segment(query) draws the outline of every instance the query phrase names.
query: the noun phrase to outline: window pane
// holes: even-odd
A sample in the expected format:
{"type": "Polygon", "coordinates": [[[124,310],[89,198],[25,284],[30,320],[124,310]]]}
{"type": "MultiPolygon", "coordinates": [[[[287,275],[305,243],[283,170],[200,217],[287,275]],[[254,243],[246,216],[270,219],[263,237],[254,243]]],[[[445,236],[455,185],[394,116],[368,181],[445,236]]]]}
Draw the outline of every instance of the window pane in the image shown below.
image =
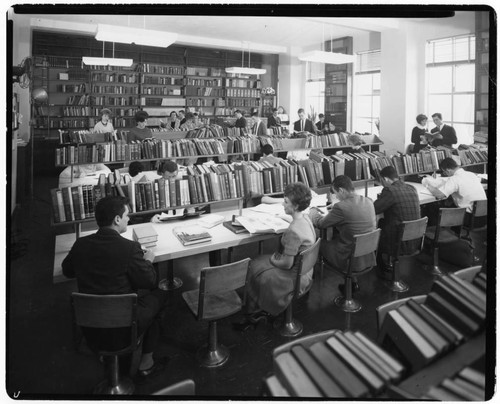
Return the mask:
{"type": "Polygon", "coordinates": [[[358,95],[361,94],[367,95],[372,93],[372,75],[370,74],[361,74],[355,76],[356,84],[356,92],[358,95]]]}
{"type": "Polygon", "coordinates": [[[470,41],[471,45],[470,48],[470,52],[469,59],[471,60],[475,60],[475,54],[476,40],[475,36],[472,36],[470,41]]]}
{"type": "MultiPolygon", "coordinates": [[[[441,113],[444,121],[449,122],[451,118],[451,107],[452,95],[429,95],[429,105],[428,109],[429,113],[429,120],[431,121],[430,115],[437,112],[441,113]]],[[[435,126],[430,121],[431,128],[435,126]]]]}
{"type": "Polygon", "coordinates": [[[380,91],[380,73],[374,73],[373,76],[373,90],[376,91],[380,91]]]}
{"type": "Polygon", "coordinates": [[[372,129],[371,118],[363,118],[359,117],[354,120],[353,132],[354,131],[356,131],[360,133],[366,133],[364,132],[372,133],[372,129]]]}
{"type": "Polygon", "coordinates": [[[468,37],[465,37],[461,38],[457,38],[455,41],[455,55],[454,60],[457,61],[468,60],[469,54],[469,39],[468,37]]]}
{"type": "Polygon", "coordinates": [[[379,117],[380,115],[380,96],[373,96],[372,100],[373,104],[372,116],[375,117],[379,117]]]}
{"type": "Polygon", "coordinates": [[[474,111],[475,107],[474,100],[474,94],[463,94],[459,95],[455,95],[453,101],[453,122],[474,122],[474,111]]]}
{"type": "Polygon", "coordinates": [[[428,68],[429,78],[429,93],[451,93],[452,89],[452,66],[444,66],[442,67],[432,67],[428,68]]]}
{"type": "Polygon", "coordinates": [[[434,63],[447,62],[453,60],[453,54],[452,49],[453,51],[452,39],[451,38],[443,40],[436,41],[434,51],[434,63]]]}
{"type": "Polygon", "coordinates": [[[369,96],[358,96],[356,100],[355,111],[356,109],[356,115],[359,116],[371,116],[371,97],[369,96]]]}
{"type": "Polygon", "coordinates": [[[459,144],[464,144],[468,145],[473,143],[474,125],[472,124],[454,124],[453,126],[456,132],[457,136],[457,144],[453,146],[457,147],[459,144]]]}
{"type": "Polygon", "coordinates": [[[468,64],[466,65],[459,65],[455,66],[455,92],[464,92],[468,91],[473,92],[475,91],[475,64],[468,64]]]}

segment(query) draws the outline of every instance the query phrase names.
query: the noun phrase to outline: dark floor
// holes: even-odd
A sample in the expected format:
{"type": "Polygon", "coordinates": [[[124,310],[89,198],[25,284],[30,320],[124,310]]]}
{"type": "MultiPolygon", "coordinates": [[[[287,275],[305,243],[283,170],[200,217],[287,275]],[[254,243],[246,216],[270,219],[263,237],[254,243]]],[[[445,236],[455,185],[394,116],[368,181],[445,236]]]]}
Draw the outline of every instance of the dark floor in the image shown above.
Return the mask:
{"type": "MultiPolygon", "coordinates": [[[[53,179],[37,178],[34,197],[17,209],[11,223],[10,266],[7,270],[7,376],[6,387],[9,395],[19,394],[19,398],[63,398],[88,396],[94,387],[103,377],[103,366],[93,354],[76,352],[73,346],[69,297],[76,287],[75,281],[70,281],[54,284],[52,278],[54,252],[55,230],[50,227],[50,208],[47,189],[56,186],[53,179]]],[[[221,321],[219,327],[219,340],[231,350],[231,357],[223,367],[212,369],[201,368],[194,359],[197,348],[207,339],[207,324],[197,322],[181,298],[182,291],[194,288],[198,270],[209,262],[206,256],[196,256],[175,264],[176,274],[184,280],[183,288],[173,292],[166,312],[160,353],[169,356],[170,360],[162,374],[136,389],[137,395],[146,395],[181,380],[189,378],[195,381],[197,395],[215,398],[237,398],[262,397],[262,379],[272,372],[272,352],[274,348],[288,341],[274,330],[272,325],[263,325],[256,329],[242,333],[232,330],[231,318],[221,321]]],[[[390,291],[373,271],[360,278],[361,291],[356,295],[364,306],[360,312],[348,315],[333,305],[332,300],[342,279],[325,269],[323,276],[317,271],[310,295],[298,302],[294,315],[304,323],[304,335],[330,329],[359,329],[372,339],[377,338],[375,308],[381,304],[402,297],[428,293],[434,277],[421,265],[431,259],[428,255],[423,254],[402,264],[402,277],[411,286],[408,292],[398,295],[390,291]]],[[[475,235],[476,254],[482,261],[486,253],[486,232],[480,232],[475,235]]],[[[257,255],[257,245],[235,251],[235,259],[257,255]]],[[[444,271],[453,271],[459,267],[443,263],[444,271]]],[[[269,253],[275,248],[271,242],[266,248],[269,253]]]]}

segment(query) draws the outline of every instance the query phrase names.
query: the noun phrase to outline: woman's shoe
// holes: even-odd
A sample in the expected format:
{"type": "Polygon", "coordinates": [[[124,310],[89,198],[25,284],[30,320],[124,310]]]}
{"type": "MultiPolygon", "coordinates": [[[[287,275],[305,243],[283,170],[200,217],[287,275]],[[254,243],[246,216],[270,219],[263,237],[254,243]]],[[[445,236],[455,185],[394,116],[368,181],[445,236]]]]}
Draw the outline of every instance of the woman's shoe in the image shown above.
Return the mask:
{"type": "Polygon", "coordinates": [[[249,315],[246,315],[241,321],[232,323],[232,327],[237,331],[246,331],[252,328],[254,328],[255,330],[256,323],[252,321],[251,320],[249,315]]]}

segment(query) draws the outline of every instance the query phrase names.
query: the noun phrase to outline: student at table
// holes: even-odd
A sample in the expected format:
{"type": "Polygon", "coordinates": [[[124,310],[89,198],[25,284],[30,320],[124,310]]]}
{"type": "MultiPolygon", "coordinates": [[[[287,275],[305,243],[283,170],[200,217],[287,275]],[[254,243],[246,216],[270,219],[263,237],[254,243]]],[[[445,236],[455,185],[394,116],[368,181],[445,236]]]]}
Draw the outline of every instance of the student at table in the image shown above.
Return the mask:
{"type": "MultiPolygon", "coordinates": [[[[333,227],[338,230],[338,234],[335,234],[332,240],[321,240],[320,252],[330,264],[336,268],[345,268],[346,264],[351,252],[354,239],[354,235],[366,233],[375,230],[376,226],[376,217],[373,202],[368,198],[357,194],[350,178],[344,175],[338,175],[332,183],[331,192],[335,194],[339,202],[333,205],[327,214],[322,214],[317,208],[313,207],[310,210],[309,215],[316,228],[323,229],[333,227]]],[[[376,263],[374,254],[368,254],[354,259],[353,266],[353,273],[375,265],[376,263]]],[[[354,275],[352,285],[353,291],[359,290],[359,286],[354,275]]],[[[339,284],[339,290],[344,293],[345,284],[339,284]]]]}
{"type": "MultiPolygon", "coordinates": [[[[296,255],[314,244],[316,237],[314,228],[308,216],[303,212],[309,205],[311,201],[311,193],[309,187],[301,183],[292,183],[285,188],[283,205],[285,213],[291,215],[293,219],[289,227],[281,236],[280,250],[271,255],[263,255],[252,260],[247,274],[246,291],[246,304],[244,308],[245,318],[242,322],[233,324],[236,329],[243,330],[266,319],[268,315],[276,316],[286,309],[292,299],[297,268],[295,262],[296,255]]],[[[301,277],[301,290],[305,290],[312,281],[312,270],[308,275],[301,277]]]]}
{"type": "MultiPolygon", "coordinates": [[[[164,368],[165,360],[154,361],[153,354],[157,348],[160,336],[160,316],[168,293],[157,288],[158,279],[152,263],[155,255],[148,249],[145,253],[138,242],[126,239],[120,235],[127,230],[129,219],[128,198],[116,196],[108,196],[99,200],[95,208],[95,216],[99,230],[94,234],[77,239],[62,264],[63,274],[70,278],[76,278],[79,292],[98,295],[136,293],[140,290],[148,290],[138,298],[137,312],[139,335],[144,334],[141,359],[139,366],[139,378],[151,376],[164,368]]],[[[95,329],[83,328],[83,332],[91,346],[95,344],[110,344],[109,349],[116,349],[113,345],[127,337],[129,332],[124,335],[118,330],[95,329]]]]}
{"type": "Polygon", "coordinates": [[[94,131],[98,133],[111,133],[115,130],[114,129],[113,125],[110,119],[111,113],[110,109],[104,108],[100,111],[100,118],[99,122],[96,123],[94,127],[94,131]]]}
{"type": "MultiPolygon", "coordinates": [[[[379,272],[381,276],[388,279],[392,279],[392,274],[393,268],[389,260],[389,256],[396,256],[398,246],[398,242],[399,227],[402,221],[416,220],[420,218],[420,207],[418,193],[416,188],[400,180],[398,174],[393,166],[386,166],[380,172],[381,183],[384,187],[374,204],[376,214],[384,214],[384,216],[379,222],[379,226],[382,230],[380,239],[377,259],[379,272]]],[[[419,240],[414,240],[401,243],[402,254],[408,254],[418,249],[419,244],[419,240]]]]}

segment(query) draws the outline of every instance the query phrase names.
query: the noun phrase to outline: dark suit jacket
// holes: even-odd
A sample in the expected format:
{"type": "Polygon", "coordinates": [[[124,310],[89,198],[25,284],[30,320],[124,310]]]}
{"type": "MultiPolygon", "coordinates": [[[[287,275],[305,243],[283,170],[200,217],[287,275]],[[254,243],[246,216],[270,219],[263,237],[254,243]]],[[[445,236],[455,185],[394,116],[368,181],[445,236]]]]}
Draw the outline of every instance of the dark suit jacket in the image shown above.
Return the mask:
{"type": "MultiPolygon", "coordinates": [[[[305,120],[304,131],[306,131],[312,133],[316,133],[316,129],[315,126],[311,120],[307,119],[305,120]]],[[[294,131],[299,132],[301,131],[301,123],[299,119],[298,121],[294,122],[294,131]]]]}
{"type": "MultiPolygon", "coordinates": [[[[445,124],[442,128],[440,132],[443,138],[441,139],[437,139],[432,142],[432,146],[434,146],[445,145],[450,146],[457,143],[457,139],[456,132],[454,128],[450,126],[445,124]]],[[[439,132],[439,129],[440,128],[436,127],[431,130],[431,133],[434,133],[439,132]]]]}
{"type": "Polygon", "coordinates": [[[247,123],[246,119],[242,116],[241,118],[236,119],[234,127],[244,128],[245,129],[247,125],[247,123]]]}
{"type": "Polygon", "coordinates": [[[267,127],[268,128],[275,126],[281,126],[281,119],[278,117],[275,118],[273,115],[268,116],[267,127]]]}
{"type": "Polygon", "coordinates": [[[143,258],[143,252],[139,243],[125,238],[114,230],[107,228],[101,228],[94,234],[77,239],[69,253],[62,263],[63,273],[66,277],[77,279],[79,292],[94,294],[123,294],[135,292],[139,289],[150,289],[155,287],[157,283],[157,276],[152,264],[143,258]]]}
{"type": "MultiPolygon", "coordinates": [[[[379,197],[374,203],[376,214],[384,214],[382,230],[379,246],[379,251],[391,254],[393,256],[397,253],[398,227],[402,221],[416,220],[420,218],[420,207],[418,193],[414,187],[399,180],[388,187],[384,187],[379,197]]],[[[413,242],[403,242],[401,253],[408,254],[417,249],[419,245],[419,241],[413,242]]]]}

